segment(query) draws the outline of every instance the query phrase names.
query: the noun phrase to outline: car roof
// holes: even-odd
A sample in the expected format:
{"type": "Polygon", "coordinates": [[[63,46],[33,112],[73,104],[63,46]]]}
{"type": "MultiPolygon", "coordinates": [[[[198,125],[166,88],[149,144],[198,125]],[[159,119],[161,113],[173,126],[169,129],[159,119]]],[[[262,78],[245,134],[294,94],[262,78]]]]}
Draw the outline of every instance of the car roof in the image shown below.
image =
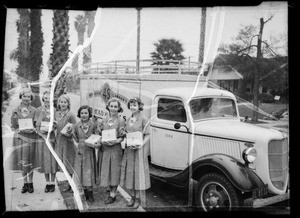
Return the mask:
{"type": "Polygon", "coordinates": [[[222,96],[227,97],[235,99],[235,95],[230,92],[225,90],[210,88],[208,88],[198,87],[194,94],[194,87],[176,87],[172,88],[169,88],[161,89],[155,92],[155,96],[161,95],[164,96],[170,96],[179,97],[185,101],[185,102],[189,100],[193,93],[193,97],[195,97],[222,96]]]}

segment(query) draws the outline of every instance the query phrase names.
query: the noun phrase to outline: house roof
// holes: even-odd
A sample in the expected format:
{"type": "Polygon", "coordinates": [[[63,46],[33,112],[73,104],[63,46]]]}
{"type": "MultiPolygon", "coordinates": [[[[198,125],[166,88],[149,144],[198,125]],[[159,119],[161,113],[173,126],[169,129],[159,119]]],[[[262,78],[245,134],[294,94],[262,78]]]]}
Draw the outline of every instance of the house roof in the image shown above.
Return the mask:
{"type": "MultiPolygon", "coordinates": [[[[193,93],[194,89],[194,87],[175,87],[173,88],[169,88],[161,89],[155,92],[155,95],[164,95],[169,96],[180,97],[185,102],[189,100],[193,93]]],[[[212,96],[224,96],[232,98],[235,98],[233,94],[230,92],[225,90],[210,88],[197,87],[196,91],[193,96],[207,96],[205,97],[212,96]]]]}
{"type": "Polygon", "coordinates": [[[213,69],[212,73],[209,75],[209,79],[212,80],[238,80],[243,79],[243,76],[238,72],[230,66],[229,65],[225,65],[223,66],[214,66],[213,69]]]}

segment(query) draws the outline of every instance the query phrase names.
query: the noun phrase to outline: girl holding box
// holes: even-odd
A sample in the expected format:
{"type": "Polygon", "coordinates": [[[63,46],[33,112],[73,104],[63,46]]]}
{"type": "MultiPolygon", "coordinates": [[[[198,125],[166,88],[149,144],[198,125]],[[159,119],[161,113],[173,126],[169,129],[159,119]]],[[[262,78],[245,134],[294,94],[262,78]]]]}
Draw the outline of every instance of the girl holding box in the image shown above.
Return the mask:
{"type": "Polygon", "coordinates": [[[137,208],[140,204],[140,191],[142,191],[150,188],[150,178],[148,160],[147,156],[148,154],[148,148],[149,132],[147,127],[148,125],[148,118],[140,113],[143,109],[143,104],[140,99],[136,97],[129,100],[128,103],[128,109],[130,109],[132,113],[131,117],[126,121],[126,125],[125,130],[128,133],[140,131],[143,135],[143,142],[141,147],[130,147],[126,145],[122,161],[121,170],[121,178],[120,185],[125,188],[129,190],[131,196],[131,200],[127,206],[137,208]]]}
{"type": "Polygon", "coordinates": [[[37,109],[30,105],[34,97],[33,94],[29,88],[25,88],[20,92],[19,97],[21,101],[20,105],[12,111],[11,122],[11,128],[15,133],[13,139],[13,146],[14,150],[11,157],[11,170],[21,170],[23,177],[24,185],[22,188],[21,193],[27,192],[31,193],[34,191],[33,182],[33,170],[35,166],[35,153],[36,135],[34,125],[34,117],[37,109]],[[24,125],[20,124],[23,120],[25,125],[29,125],[33,128],[27,129],[23,128],[24,125]]]}
{"type": "Polygon", "coordinates": [[[100,171],[100,186],[109,187],[110,191],[108,196],[105,201],[105,204],[113,203],[116,199],[116,195],[117,187],[120,181],[120,175],[122,155],[122,150],[121,143],[123,140],[122,129],[124,132],[124,123],[123,119],[119,117],[119,113],[123,112],[120,102],[115,98],[111,98],[107,104],[106,108],[109,112],[109,117],[108,117],[101,121],[100,125],[100,129],[102,132],[102,137],[101,142],[103,154],[102,155],[102,163],[99,167],[100,171]],[[109,141],[105,141],[104,131],[109,130],[113,130],[111,129],[115,129],[116,139],[109,141]]]}
{"type": "MultiPolygon", "coordinates": [[[[40,167],[39,172],[44,173],[46,181],[46,186],[44,190],[46,192],[55,192],[55,177],[57,170],[57,163],[54,157],[48,147],[45,140],[47,137],[48,132],[47,128],[48,127],[44,128],[43,123],[50,123],[50,91],[44,91],[42,99],[44,105],[38,108],[35,115],[36,126],[38,134],[37,137],[37,142],[36,146],[38,166],[40,167]],[[50,177],[51,174],[51,179],[50,177]]],[[[53,130],[50,133],[49,140],[51,144],[53,149],[55,148],[55,134],[53,130]]],[[[55,124],[53,124],[53,129],[55,128],[55,124]]]]}
{"type": "MultiPolygon", "coordinates": [[[[73,173],[74,169],[75,151],[75,147],[74,142],[72,136],[72,126],[68,126],[67,130],[62,132],[62,131],[67,124],[72,123],[70,124],[75,124],[76,122],[76,118],[74,114],[70,111],[70,98],[66,95],[61,95],[58,99],[58,103],[57,110],[55,114],[55,119],[57,123],[56,149],[55,150],[57,154],[60,158],[67,170],[71,177],[73,173]]],[[[67,189],[63,190],[64,191],[71,191],[71,187],[69,183],[67,189]]]]}
{"type": "Polygon", "coordinates": [[[74,170],[79,182],[80,182],[83,187],[86,200],[90,202],[94,202],[93,191],[93,187],[96,181],[96,165],[95,148],[98,148],[100,146],[100,142],[95,144],[92,148],[91,145],[86,144],[85,141],[87,139],[93,134],[99,134],[97,126],[90,118],[92,117],[92,108],[87,105],[84,105],[79,108],[77,116],[82,120],[74,125],[73,132],[73,136],[75,140],[78,144],[77,150],[75,158],[74,170]]]}

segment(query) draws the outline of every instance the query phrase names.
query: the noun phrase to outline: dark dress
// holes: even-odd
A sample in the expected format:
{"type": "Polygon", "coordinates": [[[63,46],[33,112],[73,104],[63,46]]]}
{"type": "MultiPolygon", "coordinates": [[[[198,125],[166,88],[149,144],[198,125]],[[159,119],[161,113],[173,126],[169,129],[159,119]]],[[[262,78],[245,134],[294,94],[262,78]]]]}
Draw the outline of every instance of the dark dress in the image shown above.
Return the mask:
{"type": "MultiPolygon", "coordinates": [[[[151,185],[150,180],[149,167],[147,155],[148,148],[149,144],[147,143],[139,149],[131,149],[126,147],[124,153],[122,160],[121,171],[121,176],[120,185],[126,189],[143,190],[149,189],[151,185]]],[[[140,113],[131,127],[129,124],[129,119],[127,120],[125,129],[128,133],[130,132],[143,131],[148,121],[148,118],[140,113]]],[[[147,127],[144,134],[149,134],[147,127]]]]}
{"type": "MultiPolygon", "coordinates": [[[[58,169],[57,163],[54,157],[48,147],[44,138],[38,134],[37,133],[36,150],[36,159],[37,165],[39,168],[39,172],[47,174],[52,173],[56,173],[58,169]]],[[[37,130],[40,130],[41,125],[42,121],[50,122],[50,115],[47,111],[45,107],[42,106],[38,108],[37,109],[35,116],[36,126],[37,130]]],[[[54,131],[51,131],[50,135],[49,140],[53,149],[55,149],[55,135],[54,131]]],[[[46,139],[47,137],[48,132],[42,134],[46,139]]]]}
{"type": "MultiPolygon", "coordinates": [[[[122,150],[121,143],[118,143],[111,146],[103,145],[101,145],[102,152],[102,161],[97,163],[102,164],[97,168],[101,171],[99,172],[100,178],[100,186],[105,186],[103,187],[111,186],[115,186],[119,185],[120,179],[121,164],[122,158],[122,150]]],[[[116,129],[117,137],[121,137],[120,130],[122,128],[124,128],[124,122],[122,118],[118,118],[115,123],[111,126],[109,126],[107,122],[108,122],[109,118],[105,118],[100,124],[100,128],[101,130],[116,129]]]]}
{"type": "MultiPolygon", "coordinates": [[[[28,133],[22,132],[14,133],[13,140],[13,151],[9,159],[9,168],[12,170],[20,170],[24,173],[28,173],[36,167],[35,155],[36,139],[36,132],[28,133]]],[[[17,108],[13,110],[11,118],[11,126],[12,130],[18,129],[19,127],[18,123],[18,119],[25,119],[30,118],[34,121],[36,110],[33,106],[28,106],[28,115],[23,116],[21,111],[23,107],[21,103],[17,108]]]]}
{"type": "MultiPolygon", "coordinates": [[[[62,134],[61,131],[67,123],[70,123],[75,124],[76,122],[76,118],[74,114],[72,112],[68,111],[65,115],[61,117],[60,115],[60,111],[56,111],[55,116],[55,120],[57,121],[56,146],[55,150],[57,154],[65,166],[69,174],[73,174],[74,170],[75,151],[75,147],[73,139],[71,134],[69,137],[68,137],[62,134]]],[[[58,165],[59,169],[61,168],[58,165]]]]}
{"type": "Polygon", "coordinates": [[[81,185],[86,186],[94,186],[96,182],[96,163],[95,148],[90,147],[85,144],[84,142],[90,135],[95,134],[99,134],[99,133],[97,129],[97,125],[92,121],[90,120],[85,124],[88,125],[88,129],[86,133],[83,130],[83,124],[81,121],[77,123],[74,127],[73,132],[73,136],[76,142],[78,142],[78,146],[77,151],[75,157],[74,171],[75,171],[74,177],[77,178],[81,185]]]}

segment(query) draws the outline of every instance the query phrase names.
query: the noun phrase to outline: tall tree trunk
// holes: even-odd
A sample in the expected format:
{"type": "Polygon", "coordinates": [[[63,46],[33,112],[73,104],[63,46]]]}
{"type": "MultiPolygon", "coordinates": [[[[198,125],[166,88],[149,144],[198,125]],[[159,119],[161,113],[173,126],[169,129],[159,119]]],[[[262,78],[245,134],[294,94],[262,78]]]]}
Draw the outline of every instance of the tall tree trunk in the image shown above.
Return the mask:
{"type": "MultiPolygon", "coordinates": [[[[54,10],[53,25],[53,36],[52,53],[50,56],[51,67],[50,72],[50,77],[53,78],[56,76],[68,59],[69,55],[69,19],[68,10],[54,10]]],[[[66,85],[65,72],[64,72],[59,79],[56,84],[54,92],[54,106],[57,107],[57,100],[60,95],[64,94],[66,85]]]]}
{"type": "Polygon", "coordinates": [[[200,38],[199,51],[198,62],[202,64],[203,62],[204,55],[205,39],[206,20],[206,7],[204,7],[202,8],[201,17],[201,21],[200,34],[200,38]]]}
{"type": "MultiPolygon", "coordinates": [[[[30,67],[31,81],[38,82],[40,78],[40,74],[42,70],[43,62],[43,52],[42,50],[44,41],[43,37],[41,21],[41,16],[42,14],[40,9],[31,9],[30,14],[30,28],[31,32],[30,39],[30,67]]],[[[35,96],[34,100],[32,102],[33,107],[37,107],[41,106],[40,95],[39,96],[40,89],[39,84],[35,85],[31,85],[31,89],[33,93],[35,96]]]]}
{"type": "MultiPolygon", "coordinates": [[[[87,36],[90,37],[95,25],[94,19],[96,12],[94,11],[87,11],[86,13],[85,11],[85,16],[88,22],[87,36]]],[[[83,63],[84,64],[90,64],[92,60],[91,57],[91,44],[84,50],[83,63]]],[[[87,70],[91,67],[89,66],[87,70]]]]}
{"type": "Polygon", "coordinates": [[[256,107],[253,111],[253,120],[257,122],[258,121],[258,117],[259,99],[259,88],[260,68],[260,64],[262,56],[261,46],[262,42],[262,37],[264,25],[264,21],[263,18],[260,18],[260,29],[258,37],[257,46],[257,62],[258,60],[257,66],[257,70],[254,71],[254,76],[253,95],[253,101],[254,107],[256,107]]]}
{"type": "Polygon", "coordinates": [[[137,8],[137,58],[136,67],[136,71],[139,75],[140,71],[140,18],[141,20],[140,14],[141,8],[137,8]]]}
{"type": "Polygon", "coordinates": [[[17,29],[19,33],[17,55],[18,66],[16,70],[16,74],[21,77],[30,80],[30,76],[29,53],[30,44],[29,43],[29,35],[30,17],[30,13],[28,9],[19,9],[17,10],[20,16],[19,22],[17,24],[17,29]]]}
{"type": "MultiPolygon", "coordinates": [[[[78,45],[82,45],[84,41],[84,36],[86,28],[86,17],[82,16],[83,15],[79,15],[76,17],[76,21],[74,23],[75,28],[77,32],[78,40],[77,46],[78,45]]],[[[72,65],[73,71],[78,72],[79,70],[79,65],[83,64],[78,62],[82,60],[79,56],[79,55],[75,57],[72,63],[72,65]]]]}

